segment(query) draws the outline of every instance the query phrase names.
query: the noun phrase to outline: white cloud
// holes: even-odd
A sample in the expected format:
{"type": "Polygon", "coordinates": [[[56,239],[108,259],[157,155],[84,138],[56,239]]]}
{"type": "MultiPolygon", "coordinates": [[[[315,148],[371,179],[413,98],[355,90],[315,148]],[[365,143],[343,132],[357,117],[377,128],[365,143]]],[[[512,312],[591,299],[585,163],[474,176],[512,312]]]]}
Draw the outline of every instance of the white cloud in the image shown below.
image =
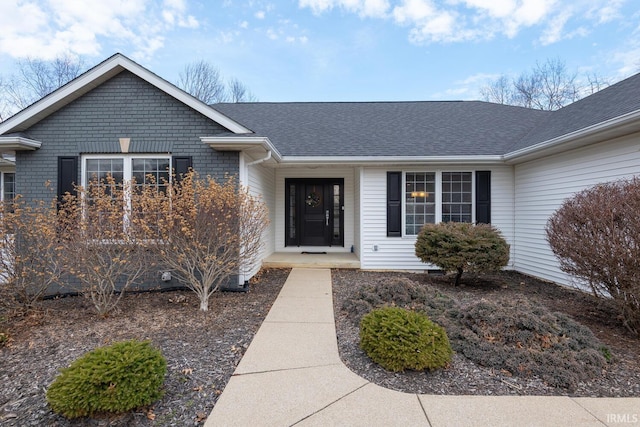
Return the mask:
{"type": "Polygon", "coordinates": [[[36,58],[51,59],[63,53],[94,56],[103,54],[102,49],[107,40],[132,46],[135,53],[131,55],[139,59],[149,57],[164,45],[165,34],[178,27],[197,28],[200,24],[194,16],[187,14],[187,6],[185,0],[164,0],[162,4],[151,3],[146,0],[117,0],[93,2],[80,2],[76,0],[50,0],[46,2],[27,2],[19,0],[5,0],[0,18],[0,52],[16,58],[28,56],[36,58]]]}
{"type": "Polygon", "coordinates": [[[488,40],[500,35],[513,39],[524,30],[537,27],[540,33],[539,42],[543,44],[551,44],[567,38],[584,36],[590,32],[590,27],[620,18],[620,11],[626,0],[575,0],[569,1],[555,0],[348,0],[299,0],[298,4],[302,8],[308,8],[318,15],[336,8],[365,17],[389,19],[399,25],[409,27],[409,39],[414,43],[419,44],[438,42],[456,42],[474,40],[488,40]]]}
{"type": "Polygon", "coordinates": [[[304,8],[306,7],[311,9],[317,15],[335,8],[341,8],[349,12],[358,14],[361,17],[385,17],[387,14],[390,7],[388,0],[299,0],[299,7],[304,8]]]}
{"type": "Polygon", "coordinates": [[[257,19],[261,19],[259,20],[265,19],[266,14],[265,11],[257,11],[254,15],[257,19]]]}

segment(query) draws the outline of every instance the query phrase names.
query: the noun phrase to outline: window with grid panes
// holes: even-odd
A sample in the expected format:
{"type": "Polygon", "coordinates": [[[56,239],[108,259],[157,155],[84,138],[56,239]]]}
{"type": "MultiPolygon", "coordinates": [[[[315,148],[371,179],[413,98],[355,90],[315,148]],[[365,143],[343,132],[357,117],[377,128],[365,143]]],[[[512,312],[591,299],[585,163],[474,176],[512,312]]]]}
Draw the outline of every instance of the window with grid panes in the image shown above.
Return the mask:
{"type": "Polygon", "coordinates": [[[472,172],[442,172],[442,222],[472,222],[472,172]]]}
{"type": "Polygon", "coordinates": [[[405,175],[405,235],[414,235],[418,234],[423,225],[427,223],[435,223],[436,217],[435,193],[436,177],[434,172],[407,172],[405,175]]]}

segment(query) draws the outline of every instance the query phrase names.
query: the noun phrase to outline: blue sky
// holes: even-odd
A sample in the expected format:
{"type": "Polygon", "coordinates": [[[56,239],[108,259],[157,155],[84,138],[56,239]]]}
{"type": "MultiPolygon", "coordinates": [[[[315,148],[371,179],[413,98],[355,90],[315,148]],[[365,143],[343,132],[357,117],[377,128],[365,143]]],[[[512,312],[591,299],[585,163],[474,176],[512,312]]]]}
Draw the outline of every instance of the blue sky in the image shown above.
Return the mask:
{"type": "Polygon", "coordinates": [[[63,53],[81,56],[90,66],[117,52],[121,52],[168,80],[176,81],[180,70],[188,63],[203,59],[217,66],[225,77],[237,77],[262,101],[367,101],[480,99],[479,88],[501,74],[515,76],[550,58],[561,58],[572,72],[595,73],[615,81],[640,71],[640,2],[633,0],[228,0],[215,1],[195,0],[115,0],[103,1],[67,0],[3,0],[0,29],[0,73],[6,75],[15,70],[15,60],[27,56],[49,59],[63,53]]]}

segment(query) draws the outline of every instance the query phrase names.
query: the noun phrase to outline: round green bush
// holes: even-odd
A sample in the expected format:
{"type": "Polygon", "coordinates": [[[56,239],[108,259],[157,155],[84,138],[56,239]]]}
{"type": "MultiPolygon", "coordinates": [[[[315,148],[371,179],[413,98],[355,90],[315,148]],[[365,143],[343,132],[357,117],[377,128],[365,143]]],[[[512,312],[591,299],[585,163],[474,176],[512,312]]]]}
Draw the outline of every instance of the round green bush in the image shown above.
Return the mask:
{"type": "Polygon", "coordinates": [[[388,370],[396,372],[408,369],[421,371],[427,369],[431,370],[443,367],[449,364],[453,353],[445,330],[433,322],[425,315],[398,307],[384,307],[372,311],[363,317],[360,324],[360,346],[372,360],[388,370]]]}
{"type": "Polygon", "coordinates": [[[53,411],[69,418],[88,416],[98,412],[122,413],[141,406],[148,405],[162,396],[161,388],[166,372],[166,361],[159,350],[152,347],[149,341],[141,341],[131,340],[96,349],[86,354],[74,362],[67,368],[62,369],[60,374],[47,390],[46,398],[53,411]]]}

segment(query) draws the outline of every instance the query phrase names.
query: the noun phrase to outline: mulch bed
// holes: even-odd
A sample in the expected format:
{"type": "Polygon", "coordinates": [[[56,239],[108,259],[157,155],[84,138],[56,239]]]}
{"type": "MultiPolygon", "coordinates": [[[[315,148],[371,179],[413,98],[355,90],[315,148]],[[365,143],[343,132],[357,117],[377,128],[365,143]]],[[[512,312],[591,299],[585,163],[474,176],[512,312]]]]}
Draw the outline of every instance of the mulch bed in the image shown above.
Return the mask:
{"type": "Polygon", "coordinates": [[[201,425],[209,414],[270,308],[285,281],[289,270],[275,270],[264,271],[246,293],[219,292],[211,298],[208,313],[200,312],[196,295],[189,290],[157,293],[126,293],[118,306],[118,312],[105,319],[97,317],[89,301],[81,297],[72,297],[43,301],[38,310],[10,326],[11,342],[0,350],[0,426],[176,426],[201,425]],[[59,369],[67,366],[81,355],[100,346],[127,339],[148,339],[161,350],[168,364],[164,388],[164,397],[152,406],[120,416],[100,416],[93,419],[85,418],[70,421],[53,413],[47,405],[45,398],[46,389],[56,376],[59,369]]]}
{"type": "MultiPolygon", "coordinates": [[[[283,285],[290,270],[272,269],[263,272],[248,293],[218,293],[211,299],[209,313],[199,312],[197,299],[191,291],[127,294],[120,303],[117,313],[106,319],[98,318],[87,300],[75,297],[44,301],[38,311],[10,325],[11,342],[0,350],[0,426],[170,426],[201,425],[209,414],[283,285]],[[90,350],[116,341],[134,339],[151,339],[168,360],[168,372],[164,386],[165,396],[150,407],[119,416],[101,416],[70,421],[51,412],[46,403],[45,392],[59,370],[90,350]]],[[[339,348],[344,364],[368,380],[391,389],[414,393],[500,395],[565,395],[567,391],[550,387],[538,378],[519,378],[497,370],[484,368],[456,354],[450,368],[428,373],[418,372],[390,373],[371,362],[358,346],[358,325],[341,308],[345,300],[354,294],[358,287],[386,277],[403,276],[438,287],[456,298],[465,299],[490,298],[497,295],[529,298],[555,311],[562,311],[590,328],[614,355],[614,361],[601,378],[581,385],[571,396],[640,396],[640,339],[631,335],[622,327],[610,306],[585,294],[510,272],[483,279],[467,279],[464,286],[453,288],[449,278],[419,274],[368,272],[352,270],[333,270],[334,301],[339,348]]]]}
{"type": "Polygon", "coordinates": [[[611,305],[588,294],[512,272],[505,272],[485,278],[463,277],[463,285],[454,288],[451,277],[422,274],[381,272],[368,272],[352,270],[333,270],[333,290],[339,350],[343,362],[354,372],[373,383],[395,390],[413,393],[460,395],[562,395],[598,397],[640,396],[640,338],[632,335],[623,327],[611,305]],[[402,373],[389,372],[372,362],[359,347],[359,320],[343,309],[344,302],[355,295],[360,287],[386,278],[405,277],[420,283],[430,284],[460,301],[498,298],[526,298],[551,310],[567,314],[580,323],[588,327],[611,351],[613,359],[601,376],[591,381],[579,384],[578,388],[572,391],[551,387],[536,377],[518,377],[504,371],[481,366],[456,353],[449,368],[428,372],[406,371],[402,373]]]}

